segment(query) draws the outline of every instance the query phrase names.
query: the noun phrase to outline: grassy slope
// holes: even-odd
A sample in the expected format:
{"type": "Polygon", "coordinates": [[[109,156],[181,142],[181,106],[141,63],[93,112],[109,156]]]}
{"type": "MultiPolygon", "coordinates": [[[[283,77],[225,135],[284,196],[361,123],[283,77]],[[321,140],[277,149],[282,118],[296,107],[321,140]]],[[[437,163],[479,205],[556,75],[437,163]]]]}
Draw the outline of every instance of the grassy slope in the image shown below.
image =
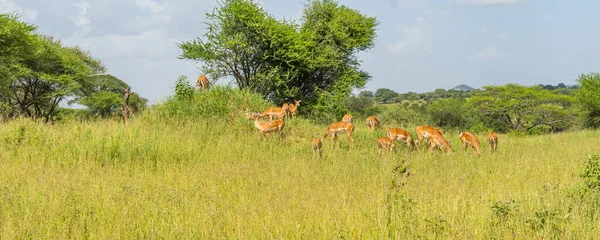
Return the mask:
{"type": "MultiPolygon", "coordinates": [[[[361,120],[356,122],[355,149],[347,152],[348,140],[340,135],[337,147],[333,148],[329,138],[324,141],[324,159],[314,159],[310,147],[312,137],[319,136],[327,126],[314,125],[301,118],[286,123],[287,139],[282,143],[277,135],[265,142],[250,122],[239,116],[226,128],[224,121],[168,122],[139,118],[125,125],[111,121],[44,126],[20,120],[0,126],[0,239],[85,237],[111,239],[128,237],[201,238],[322,238],[357,237],[380,238],[394,236],[475,239],[498,237],[536,238],[558,236],[562,237],[593,238],[600,235],[598,198],[592,207],[587,195],[581,193],[579,172],[588,153],[600,152],[598,132],[587,131],[534,137],[517,137],[500,136],[499,154],[492,155],[486,150],[480,159],[471,152],[459,151],[458,133],[446,133],[454,148],[451,156],[406,151],[402,146],[395,154],[377,159],[376,138],[385,134],[381,131],[369,133],[361,120]],[[411,173],[401,190],[390,190],[392,170],[403,159],[409,160],[411,173]],[[25,130],[20,138],[19,127],[25,130]]],[[[480,135],[482,147],[486,147],[484,136],[480,135]]]]}

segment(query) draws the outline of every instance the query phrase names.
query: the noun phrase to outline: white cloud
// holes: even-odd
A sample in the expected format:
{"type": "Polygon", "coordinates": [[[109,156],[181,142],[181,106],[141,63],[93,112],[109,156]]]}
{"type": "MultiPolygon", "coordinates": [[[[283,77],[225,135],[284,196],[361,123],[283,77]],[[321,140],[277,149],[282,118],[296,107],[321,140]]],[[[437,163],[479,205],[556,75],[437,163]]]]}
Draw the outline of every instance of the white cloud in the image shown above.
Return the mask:
{"type": "Polygon", "coordinates": [[[498,50],[496,45],[494,44],[495,45],[490,45],[484,50],[480,52],[473,53],[470,58],[471,61],[480,60],[491,60],[499,58],[504,56],[505,54],[498,50]]]}
{"type": "Polygon", "coordinates": [[[87,16],[88,8],[90,7],[89,3],[85,2],[80,2],[82,3],[73,3],[73,7],[74,6],[78,8],[78,12],[76,16],[71,16],[69,17],[73,22],[77,29],[75,33],[76,36],[82,36],[86,34],[91,31],[90,22],[91,24],[91,22],[87,16]]]}
{"type": "Polygon", "coordinates": [[[524,3],[529,0],[455,0],[459,5],[472,6],[499,6],[512,5],[517,4],[524,3]]]}
{"type": "Polygon", "coordinates": [[[135,4],[141,8],[144,9],[148,9],[154,14],[156,14],[164,12],[167,4],[166,2],[163,4],[159,4],[158,2],[151,0],[135,0],[135,4]]]}
{"type": "Polygon", "coordinates": [[[507,33],[503,32],[499,34],[498,37],[499,40],[503,40],[506,39],[506,34],[507,33]]]}
{"type": "Polygon", "coordinates": [[[389,50],[393,53],[400,53],[412,48],[419,46],[425,40],[432,36],[432,30],[430,24],[422,17],[416,17],[415,22],[411,26],[403,27],[399,29],[402,34],[401,39],[394,44],[388,46],[388,50],[389,50]]]}
{"type": "Polygon", "coordinates": [[[36,10],[27,8],[23,8],[19,6],[17,6],[15,2],[12,0],[0,0],[0,13],[8,13],[15,12],[20,15],[29,20],[33,21],[37,19],[38,12],[36,10]]]}

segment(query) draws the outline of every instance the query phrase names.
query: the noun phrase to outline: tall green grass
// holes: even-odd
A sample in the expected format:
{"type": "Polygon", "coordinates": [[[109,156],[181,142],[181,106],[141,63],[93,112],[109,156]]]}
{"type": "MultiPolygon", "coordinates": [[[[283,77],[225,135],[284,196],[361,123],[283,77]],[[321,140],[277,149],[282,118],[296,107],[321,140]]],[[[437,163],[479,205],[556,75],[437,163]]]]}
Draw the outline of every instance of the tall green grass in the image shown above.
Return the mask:
{"type": "MultiPolygon", "coordinates": [[[[486,150],[480,158],[471,151],[463,152],[456,132],[444,132],[454,148],[451,155],[406,150],[402,145],[394,153],[378,159],[376,138],[384,135],[384,128],[370,133],[362,120],[356,120],[355,148],[350,151],[346,135],[339,135],[337,146],[332,146],[331,139],[325,139],[323,159],[314,158],[310,146],[311,139],[321,135],[326,127],[301,118],[286,120],[286,138],[282,142],[277,135],[267,142],[240,111],[247,107],[255,111],[267,106],[266,102],[230,89],[221,89],[198,94],[189,102],[170,100],[125,124],[117,121],[73,122],[45,125],[19,119],[0,126],[0,239],[31,238],[245,238],[458,238],[462,239],[517,238],[563,238],[593,239],[600,235],[600,193],[587,188],[580,176],[589,153],[600,152],[598,131],[583,131],[549,135],[522,137],[500,136],[499,153],[493,154],[486,150]],[[397,185],[392,170],[402,162],[408,165],[408,175],[397,185]],[[212,114],[210,109],[221,109],[212,114]]],[[[479,134],[484,149],[485,135],[479,134]]],[[[413,126],[398,126],[412,131],[413,126]]]]}

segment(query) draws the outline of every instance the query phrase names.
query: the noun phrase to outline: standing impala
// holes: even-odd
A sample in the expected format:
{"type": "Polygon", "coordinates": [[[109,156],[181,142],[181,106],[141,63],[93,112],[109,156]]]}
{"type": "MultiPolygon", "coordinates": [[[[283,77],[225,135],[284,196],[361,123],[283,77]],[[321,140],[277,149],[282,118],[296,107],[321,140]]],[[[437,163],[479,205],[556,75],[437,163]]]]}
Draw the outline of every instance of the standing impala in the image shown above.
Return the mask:
{"type": "Polygon", "coordinates": [[[415,141],[417,147],[421,145],[420,144],[423,138],[423,133],[427,132],[428,133],[432,135],[438,135],[443,136],[440,130],[430,126],[420,126],[414,129],[416,133],[417,137],[416,143],[415,141]]]}
{"type": "Polygon", "coordinates": [[[387,137],[392,140],[395,141],[397,140],[405,143],[407,148],[410,148],[411,146],[415,146],[414,144],[412,135],[407,131],[403,129],[397,128],[389,128],[386,132],[387,137]]]}
{"type": "Polygon", "coordinates": [[[352,134],[354,130],[354,126],[352,123],[346,122],[336,122],[331,124],[330,124],[325,132],[322,137],[322,139],[324,139],[329,135],[334,135],[332,136],[332,140],[333,144],[332,147],[334,147],[337,138],[337,134],[339,133],[346,132],[347,135],[350,141],[350,148],[353,148],[354,142],[354,138],[353,140],[352,134]]]}
{"type": "Polygon", "coordinates": [[[322,143],[321,139],[317,138],[315,138],[312,140],[312,144],[313,156],[316,156],[317,152],[318,152],[320,159],[322,156],[322,143]]]}
{"type": "Polygon", "coordinates": [[[297,109],[300,105],[301,100],[295,100],[295,105],[294,103],[290,103],[288,106],[289,111],[294,119],[295,119],[297,111],[297,109]]]}
{"type": "Polygon", "coordinates": [[[496,133],[494,132],[490,132],[488,135],[488,144],[490,147],[492,153],[497,152],[498,141],[498,137],[496,133]]]}
{"type": "Polygon", "coordinates": [[[352,115],[350,114],[345,114],[342,119],[343,122],[346,122],[351,123],[352,121],[352,115]]]}
{"type": "Polygon", "coordinates": [[[269,116],[269,120],[272,121],[273,121],[273,116],[277,116],[279,120],[280,119],[283,119],[286,115],[286,111],[281,107],[272,107],[268,108],[260,114],[260,117],[269,116]]]}
{"type": "Polygon", "coordinates": [[[367,127],[368,128],[372,131],[374,131],[374,129],[380,126],[380,121],[374,116],[370,116],[366,119],[366,123],[367,127]]]}
{"type": "Polygon", "coordinates": [[[469,146],[473,148],[476,152],[477,155],[480,156],[480,149],[479,151],[480,142],[478,138],[473,134],[469,132],[461,132],[459,137],[463,144],[464,150],[466,151],[469,146]]]}
{"type": "Polygon", "coordinates": [[[451,152],[451,147],[449,143],[442,135],[432,134],[428,132],[424,132],[423,135],[424,138],[428,139],[428,140],[430,144],[429,148],[429,152],[433,152],[433,148],[435,147],[439,147],[442,151],[442,153],[445,149],[447,154],[451,152]]]}
{"type": "Polygon", "coordinates": [[[395,141],[391,139],[388,137],[380,137],[378,140],[378,155],[379,157],[382,152],[383,149],[383,154],[385,155],[386,148],[387,149],[389,149],[389,152],[392,152],[396,145],[395,146],[395,141]]]}
{"type": "Polygon", "coordinates": [[[202,75],[198,77],[196,84],[197,87],[200,87],[201,90],[207,90],[209,87],[209,82],[208,78],[204,75],[202,75]]]}
{"type": "Polygon", "coordinates": [[[253,113],[251,117],[250,116],[250,120],[254,120],[254,124],[255,128],[256,128],[270,139],[270,133],[276,131],[280,133],[281,139],[283,139],[285,135],[283,131],[285,124],[284,120],[280,119],[273,121],[262,123],[259,122],[260,116],[261,118],[260,113],[256,112],[258,113],[253,113]]]}

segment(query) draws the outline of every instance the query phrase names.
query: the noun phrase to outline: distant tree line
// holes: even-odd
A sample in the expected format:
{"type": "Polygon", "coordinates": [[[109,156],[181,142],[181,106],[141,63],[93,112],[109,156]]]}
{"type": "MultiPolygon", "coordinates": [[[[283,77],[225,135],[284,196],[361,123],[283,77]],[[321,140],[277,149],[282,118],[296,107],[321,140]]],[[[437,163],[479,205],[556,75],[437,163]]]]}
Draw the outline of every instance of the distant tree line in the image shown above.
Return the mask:
{"type": "Polygon", "coordinates": [[[596,73],[580,75],[576,85],[568,87],[561,83],[556,86],[548,85],[523,86],[516,84],[509,84],[501,86],[485,86],[481,89],[475,89],[467,91],[436,89],[432,92],[424,93],[417,93],[411,92],[400,94],[390,89],[384,88],[377,89],[374,93],[370,91],[363,91],[347,99],[346,105],[351,112],[363,117],[376,114],[382,118],[400,125],[423,124],[429,124],[449,129],[472,129],[482,131],[492,130],[503,133],[512,132],[528,134],[559,132],[576,128],[600,128],[600,75],[596,73]]]}
{"type": "MultiPolygon", "coordinates": [[[[106,69],[102,63],[87,52],[76,46],[66,46],[52,37],[36,33],[36,26],[20,21],[17,14],[0,14],[0,119],[8,119],[18,117],[25,117],[48,122],[62,113],[77,111],[61,108],[60,103],[77,103],[88,107],[84,112],[90,116],[94,115],[106,117],[115,113],[119,105],[123,104],[123,90],[127,85],[123,81],[105,73],[106,69]]],[[[147,100],[135,95],[134,106],[140,110],[146,104],[147,100]]]]}

